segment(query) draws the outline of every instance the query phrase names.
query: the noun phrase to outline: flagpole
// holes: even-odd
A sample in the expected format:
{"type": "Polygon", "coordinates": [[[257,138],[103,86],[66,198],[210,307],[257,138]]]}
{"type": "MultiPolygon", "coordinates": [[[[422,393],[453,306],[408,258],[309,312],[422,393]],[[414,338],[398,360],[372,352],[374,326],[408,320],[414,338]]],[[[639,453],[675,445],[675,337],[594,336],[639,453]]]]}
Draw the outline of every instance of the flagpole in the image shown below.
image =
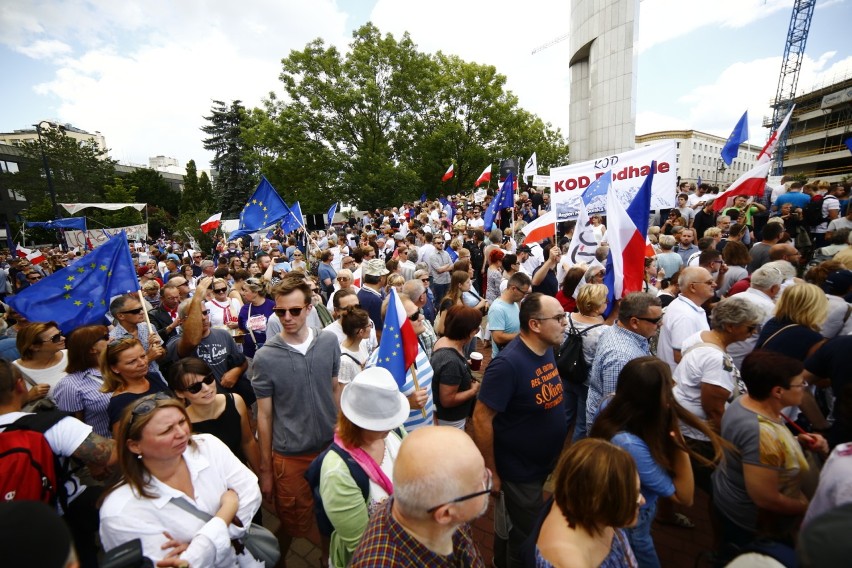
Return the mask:
{"type": "MultiPolygon", "coordinates": [[[[412,364],[410,368],[411,373],[415,391],[420,390],[419,383],[416,372],[416,364],[412,364]]],[[[427,418],[426,408],[420,408],[423,418],[427,418]]]]}

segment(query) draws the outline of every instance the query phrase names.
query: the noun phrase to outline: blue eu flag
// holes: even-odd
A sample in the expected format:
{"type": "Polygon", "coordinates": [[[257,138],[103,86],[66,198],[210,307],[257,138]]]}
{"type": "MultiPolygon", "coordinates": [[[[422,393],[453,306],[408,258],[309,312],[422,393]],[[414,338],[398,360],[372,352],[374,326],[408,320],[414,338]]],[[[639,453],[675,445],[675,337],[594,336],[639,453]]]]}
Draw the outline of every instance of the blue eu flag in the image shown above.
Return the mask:
{"type": "Polygon", "coordinates": [[[490,231],[496,217],[497,213],[506,208],[514,207],[514,177],[511,171],[507,175],[500,191],[491,202],[484,215],[484,230],[486,233],[490,231]]]}
{"type": "Polygon", "coordinates": [[[747,110],[736,125],[721,152],[721,157],[726,164],[730,166],[734,158],[737,156],[740,144],[747,141],[749,139],[747,110]]]}
{"type": "Polygon", "coordinates": [[[333,224],[333,220],[337,209],[338,204],[336,201],[329,209],[327,213],[327,225],[330,226],[333,224]]]}
{"type": "Polygon", "coordinates": [[[289,215],[290,211],[286,204],[266,178],[263,175],[261,181],[251,198],[247,202],[240,215],[240,224],[237,230],[232,233],[230,237],[232,240],[247,234],[254,233],[272,225],[289,215]]]}
{"type": "Polygon", "coordinates": [[[122,231],[89,254],[81,258],[69,266],[28,287],[8,299],[8,303],[30,321],[37,322],[56,321],[62,333],[67,334],[79,326],[102,323],[111,297],[139,290],[139,285],[131,258],[126,234],[122,231]]]}

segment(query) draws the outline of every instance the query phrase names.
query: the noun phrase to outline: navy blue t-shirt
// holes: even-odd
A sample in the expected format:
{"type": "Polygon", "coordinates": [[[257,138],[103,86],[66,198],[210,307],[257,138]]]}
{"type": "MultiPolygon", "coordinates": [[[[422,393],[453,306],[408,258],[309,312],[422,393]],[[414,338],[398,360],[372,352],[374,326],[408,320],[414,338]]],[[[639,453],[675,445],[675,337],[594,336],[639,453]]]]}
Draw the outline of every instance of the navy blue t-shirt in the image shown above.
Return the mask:
{"type": "Polygon", "coordinates": [[[149,373],[147,378],[149,382],[149,389],[143,393],[129,393],[127,392],[115,395],[109,400],[107,411],[110,427],[120,420],[124,409],[132,403],[141,398],[148,395],[160,392],[167,392],[171,394],[171,391],[157,378],[149,373]]]}
{"type": "Polygon", "coordinates": [[[362,309],[368,312],[377,332],[381,331],[383,326],[383,322],[381,314],[382,298],[378,295],[369,290],[362,288],[357,294],[358,299],[362,309]]]}
{"type": "Polygon", "coordinates": [[[495,461],[499,478],[515,482],[542,482],[552,471],[561,452],[568,429],[566,420],[563,389],[552,349],[542,356],[535,354],[519,337],[511,341],[486,368],[478,398],[480,402],[498,413],[493,420],[495,461]]]}
{"type": "Polygon", "coordinates": [[[554,297],[559,289],[559,285],[555,271],[551,270],[545,268],[544,263],[534,270],[533,277],[540,270],[548,270],[544,278],[540,284],[532,286],[532,291],[554,297]]]}

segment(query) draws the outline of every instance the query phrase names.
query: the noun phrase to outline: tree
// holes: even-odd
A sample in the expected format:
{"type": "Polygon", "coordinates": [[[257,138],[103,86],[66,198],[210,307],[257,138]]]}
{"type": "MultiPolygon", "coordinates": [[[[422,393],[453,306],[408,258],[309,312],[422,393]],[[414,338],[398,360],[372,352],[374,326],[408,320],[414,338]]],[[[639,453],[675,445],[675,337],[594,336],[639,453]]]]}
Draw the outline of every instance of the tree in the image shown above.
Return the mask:
{"type": "Polygon", "coordinates": [[[43,196],[49,195],[42,157],[42,148],[47,159],[58,203],[65,202],[84,202],[101,201],[105,186],[111,182],[115,173],[115,161],[108,158],[108,151],[99,148],[93,140],[79,141],[66,135],[62,128],[41,128],[41,145],[38,140],[24,142],[20,148],[26,159],[20,163],[20,169],[17,173],[7,174],[6,186],[15,188],[31,202],[39,202],[43,196]]]}
{"type": "Polygon", "coordinates": [[[216,205],[215,209],[220,210],[226,215],[235,216],[241,211],[259,180],[259,175],[247,159],[248,150],[242,136],[243,124],[247,117],[247,113],[240,100],[234,100],[229,107],[222,101],[214,100],[210,116],[204,117],[209,124],[202,127],[202,131],[209,136],[203,141],[205,149],[215,152],[211,164],[217,173],[214,189],[216,205]]]}
{"type": "MultiPolygon", "coordinates": [[[[130,206],[116,211],[109,211],[97,209],[87,211],[87,217],[93,221],[97,227],[115,228],[144,223],[143,214],[130,206]]],[[[112,184],[104,187],[104,203],[132,203],[136,202],[137,187],[125,185],[125,180],[119,177],[115,177],[112,184]]]]}
{"type": "MultiPolygon", "coordinates": [[[[196,165],[193,159],[188,161],[186,168],[186,173],[183,177],[184,181],[184,186],[180,203],[180,210],[181,214],[197,211],[205,211],[209,209],[208,202],[208,198],[211,194],[206,192],[202,189],[200,179],[197,173],[196,165]]],[[[206,181],[206,186],[210,185],[209,180],[204,173],[206,181]]]]}
{"type": "Polygon", "coordinates": [[[158,171],[148,168],[139,168],[124,176],[125,184],[136,187],[136,201],[148,204],[150,218],[150,208],[154,207],[165,210],[169,215],[176,215],[178,211],[178,195],[158,171]]]}
{"type": "Polygon", "coordinates": [[[402,203],[422,195],[468,191],[485,164],[510,156],[529,156],[533,150],[556,166],[567,160],[567,145],[559,131],[519,107],[517,97],[505,89],[506,79],[492,66],[466,62],[453,55],[421,53],[406,33],[398,40],[369,23],[354,32],[349,51],[345,54],[317,39],[282,60],[283,98],[272,94],[244,122],[243,136],[256,169],[263,172],[288,203],[299,198],[305,211],[324,211],[332,201],[351,202],[364,209],[402,203]],[[455,166],[455,178],[444,186],[439,180],[451,161],[455,166]]]}

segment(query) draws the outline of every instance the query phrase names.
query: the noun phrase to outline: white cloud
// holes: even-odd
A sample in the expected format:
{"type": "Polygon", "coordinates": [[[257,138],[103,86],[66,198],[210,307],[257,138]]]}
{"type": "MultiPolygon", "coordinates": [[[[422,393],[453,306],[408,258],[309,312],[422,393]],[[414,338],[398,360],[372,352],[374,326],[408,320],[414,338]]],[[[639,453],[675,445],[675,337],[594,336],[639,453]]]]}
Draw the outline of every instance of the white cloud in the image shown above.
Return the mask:
{"type": "Polygon", "coordinates": [[[213,100],[242,99],[247,106],[257,105],[270,90],[279,90],[280,59],[319,36],[329,43],[340,45],[347,43],[346,15],[338,10],[334,0],[319,0],[312,2],[266,0],[240,3],[223,0],[203,2],[171,2],[164,0],[133,2],[59,0],[14,4],[0,16],[0,24],[16,23],[17,28],[0,33],[0,42],[31,57],[48,59],[57,67],[53,79],[35,86],[35,93],[59,98],[58,119],[105,135],[113,157],[126,162],[146,163],[149,156],[161,154],[177,157],[182,163],[193,157],[203,169],[210,156],[202,147],[200,129],[213,100]]]}

